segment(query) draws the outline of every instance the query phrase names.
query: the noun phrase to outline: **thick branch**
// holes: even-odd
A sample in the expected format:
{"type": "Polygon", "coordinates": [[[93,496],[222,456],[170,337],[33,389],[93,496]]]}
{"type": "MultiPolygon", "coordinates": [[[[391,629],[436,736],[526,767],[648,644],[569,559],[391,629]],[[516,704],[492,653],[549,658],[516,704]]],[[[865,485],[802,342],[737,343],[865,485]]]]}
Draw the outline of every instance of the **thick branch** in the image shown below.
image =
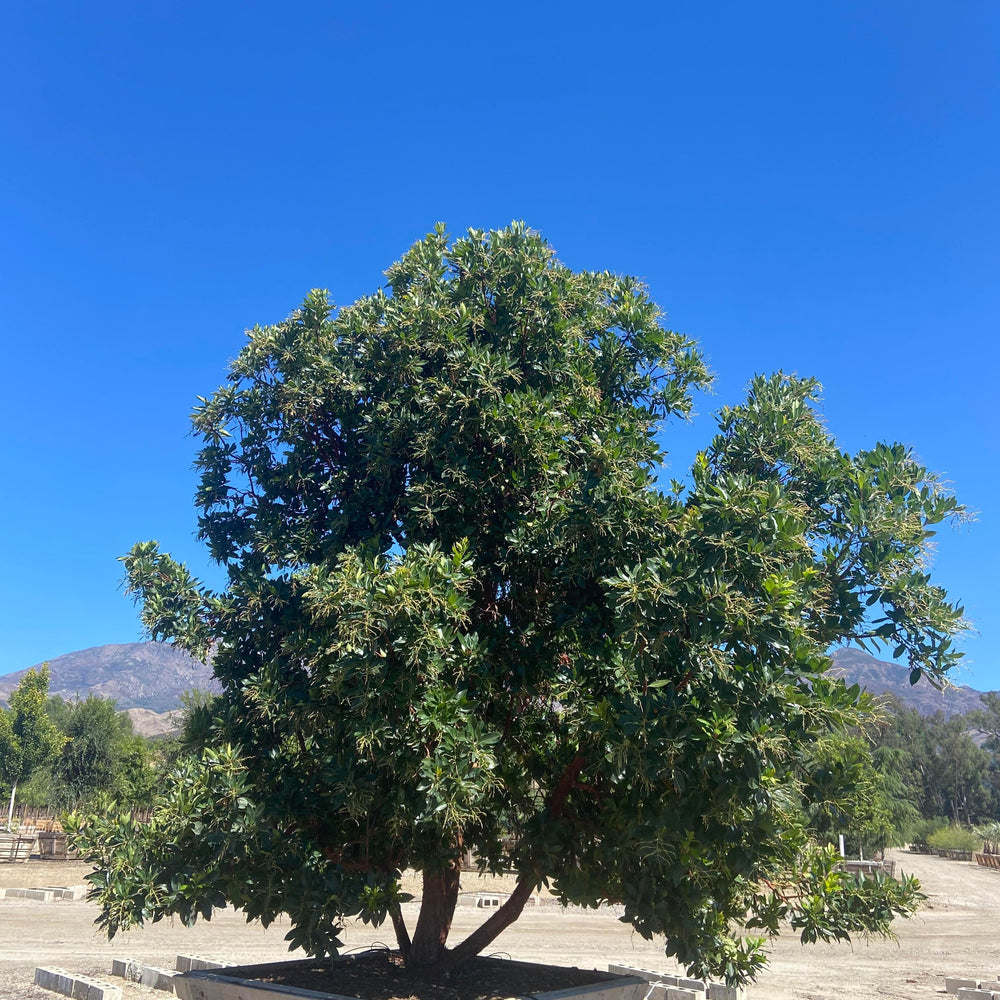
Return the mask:
{"type": "Polygon", "coordinates": [[[519,917],[535,886],[535,874],[521,874],[512,893],[499,909],[495,910],[491,916],[456,947],[445,955],[445,961],[451,967],[475,957],[519,917]]]}
{"type": "Polygon", "coordinates": [[[400,953],[402,955],[404,962],[408,961],[411,948],[411,940],[408,932],[398,903],[393,903],[389,908],[389,914],[392,921],[395,934],[400,953]]]}
{"type": "Polygon", "coordinates": [[[577,754],[564,772],[551,794],[549,804],[549,810],[554,818],[559,819],[562,814],[566,797],[574,785],[579,774],[583,767],[584,759],[582,755],[577,754]]]}
{"type": "MultiPolygon", "coordinates": [[[[499,909],[455,948],[444,957],[449,966],[457,965],[476,956],[520,916],[536,884],[537,872],[521,873],[513,892],[499,909]]],[[[584,756],[577,754],[561,776],[549,798],[548,810],[553,818],[559,819],[562,815],[566,798],[575,784],[584,764],[584,756]]]]}

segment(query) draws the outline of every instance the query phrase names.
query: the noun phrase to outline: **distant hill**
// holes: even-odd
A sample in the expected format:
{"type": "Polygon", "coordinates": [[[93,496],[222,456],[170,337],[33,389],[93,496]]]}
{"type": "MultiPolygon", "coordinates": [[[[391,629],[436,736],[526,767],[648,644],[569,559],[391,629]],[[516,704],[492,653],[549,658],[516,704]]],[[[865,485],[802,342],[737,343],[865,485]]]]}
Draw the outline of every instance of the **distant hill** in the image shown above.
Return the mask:
{"type": "Polygon", "coordinates": [[[155,737],[178,732],[180,728],[180,714],[176,711],[164,713],[158,713],[142,708],[130,708],[124,713],[129,716],[135,733],[146,737],[155,737]]]}
{"type": "Polygon", "coordinates": [[[850,684],[856,683],[874,695],[890,694],[926,716],[941,710],[948,717],[981,708],[980,692],[966,686],[954,686],[939,692],[924,676],[916,685],[909,685],[909,668],[894,662],[880,660],[856,648],[841,648],[832,653],[834,665],[829,672],[834,676],[843,678],[850,684]]]}
{"type": "MultiPolygon", "coordinates": [[[[149,642],[98,646],[65,654],[49,660],[50,694],[70,699],[93,694],[114,699],[119,710],[144,709],[154,713],[165,713],[179,708],[181,694],[193,688],[218,691],[219,687],[209,667],[182,651],[167,644],[149,642]]],[[[6,702],[26,670],[0,676],[0,702],[6,702]]]]}

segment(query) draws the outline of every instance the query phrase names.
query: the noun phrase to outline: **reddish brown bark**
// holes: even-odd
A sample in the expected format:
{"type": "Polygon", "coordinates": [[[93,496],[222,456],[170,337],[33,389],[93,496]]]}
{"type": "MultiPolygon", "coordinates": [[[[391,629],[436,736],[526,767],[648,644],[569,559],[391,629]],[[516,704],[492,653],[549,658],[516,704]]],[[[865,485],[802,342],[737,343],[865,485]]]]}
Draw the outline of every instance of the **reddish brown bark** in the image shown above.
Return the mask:
{"type": "Polygon", "coordinates": [[[444,872],[423,872],[423,889],[419,915],[410,945],[408,965],[416,967],[435,965],[441,960],[451,925],[458,896],[460,872],[458,863],[453,861],[444,872]]]}
{"type": "Polygon", "coordinates": [[[549,812],[557,819],[561,817],[566,797],[575,784],[584,763],[584,758],[579,754],[574,757],[552,792],[549,803],[549,812]]]}

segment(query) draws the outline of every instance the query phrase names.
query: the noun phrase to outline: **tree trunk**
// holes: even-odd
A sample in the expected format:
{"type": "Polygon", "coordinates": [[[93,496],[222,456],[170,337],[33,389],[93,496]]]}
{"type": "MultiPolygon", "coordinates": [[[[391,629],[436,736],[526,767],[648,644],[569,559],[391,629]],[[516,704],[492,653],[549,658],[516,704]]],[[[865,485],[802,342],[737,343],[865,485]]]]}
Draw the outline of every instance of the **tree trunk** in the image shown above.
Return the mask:
{"type": "Polygon", "coordinates": [[[457,861],[452,861],[444,872],[423,872],[423,889],[419,917],[411,940],[407,965],[414,968],[437,965],[443,956],[455,909],[459,890],[460,869],[457,861]]]}
{"type": "Polygon", "coordinates": [[[12,827],[12,817],[16,791],[17,787],[17,783],[15,780],[12,785],[12,789],[9,804],[7,822],[7,830],[10,831],[12,827]]]}
{"type": "MultiPolygon", "coordinates": [[[[445,947],[456,905],[459,887],[460,867],[457,859],[442,873],[423,872],[423,895],[419,917],[409,948],[407,967],[418,971],[435,967],[443,973],[477,956],[519,917],[538,881],[537,873],[522,873],[514,890],[502,906],[453,950],[447,951],[445,947]]],[[[576,782],[585,762],[583,756],[577,753],[565,769],[549,798],[548,811],[555,821],[561,818],[566,798],[576,782]]],[[[401,949],[405,949],[399,927],[402,921],[393,916],[401,949]]]]}

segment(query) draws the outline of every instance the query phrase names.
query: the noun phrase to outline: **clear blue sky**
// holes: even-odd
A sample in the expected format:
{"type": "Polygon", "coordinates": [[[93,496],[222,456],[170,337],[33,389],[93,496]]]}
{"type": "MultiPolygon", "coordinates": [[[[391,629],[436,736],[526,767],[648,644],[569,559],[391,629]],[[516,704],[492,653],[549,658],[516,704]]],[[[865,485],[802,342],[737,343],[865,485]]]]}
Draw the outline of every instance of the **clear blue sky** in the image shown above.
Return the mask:
{"type": "Polygon", "coordinates": [[[934,573],[966,606],[980,633],[965,642],[969,664],[959,681],[1000,689],[1000,455],[995,427],[1000,254],[1000,5],[994,0],[804,3],[216,3],[37,2],[7,5],[0,47],[0,334],[3,338],[0,674],[85,646],[139,639],[138,615],[119,590],[119,556],[138,539],[154,538],[203,574],[207,568],[196,541],[188,414],[196,397],[218,386],[247,326],[281,320],[317,285],[344,304],[380,285],[384,269],[439,219],[455,232],[522,219],[545,234],[567,265],[641,275],[675,327],[700,340],[719,379],[693,427],[666,435],[676,475],[712,434],[712,409],[737,400],[752,374],[784,367],[823,381],[827,424],[848,450],[891,438],[911,445],[979,515],[978,524],[941,534],[934,573]]]}

